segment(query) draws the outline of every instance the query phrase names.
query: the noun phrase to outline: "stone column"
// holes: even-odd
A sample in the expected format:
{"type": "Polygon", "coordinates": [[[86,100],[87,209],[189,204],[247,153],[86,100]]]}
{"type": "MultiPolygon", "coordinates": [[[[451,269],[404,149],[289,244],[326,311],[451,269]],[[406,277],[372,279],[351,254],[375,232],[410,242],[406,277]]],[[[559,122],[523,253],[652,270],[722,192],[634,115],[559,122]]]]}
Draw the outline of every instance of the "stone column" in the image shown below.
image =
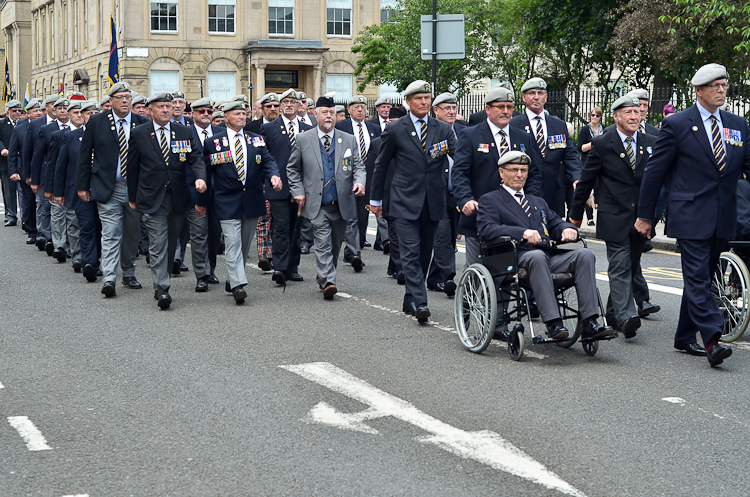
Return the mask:
{"type": "Polygon", "coordinates": [[[313,99],[317,100],[316,99],[321,96],[325,92],[321,89],[322,67],[322,55],[316,66],[314,72],[314,82],[313,87],[314,95],[313,99]]]}
{"type": "Polygon", "coordinates": [[[257,98],[262,97],[266,93],[265,86],[265,70],[266,64],[255,62],[256,74],[256,84],[257,98]]]}

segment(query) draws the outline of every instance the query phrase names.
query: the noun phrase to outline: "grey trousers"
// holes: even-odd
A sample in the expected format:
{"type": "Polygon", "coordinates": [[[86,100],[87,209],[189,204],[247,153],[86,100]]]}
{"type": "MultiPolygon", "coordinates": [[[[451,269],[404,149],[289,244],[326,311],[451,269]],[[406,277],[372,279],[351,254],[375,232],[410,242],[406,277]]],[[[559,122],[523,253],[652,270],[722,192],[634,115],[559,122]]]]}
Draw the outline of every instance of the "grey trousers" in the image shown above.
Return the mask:
{"type": "MultiPolygon", "coordinates": [[[[143,214],[143,221],[149,231],[149,256],[152,280],[154,289],[158,291],[168,291],[171,285],[170,280],[171,269],[176,245],[185,220],[185,213],[176,213],[173,209],[172,193],[166,193],[162,204],[154,214],[143,214]]],[[[139,226],[137,233],[140,234],[139,226]]]]}
{"type": "Polygon", "coordinates": [[[5,208],[5,221],[13,222],[17,222],[18,218],[17,208],[19,204],[18,199],[21,195],[20,187],[17,182],[11,181],[9,170],[0,171],[0,177],[2,180],[3,199],[5,208]]]}
{"type": "Polygon", "coordinates": [[[37,239],[42,238],[47,241],[51,239],[51,226],[50,211],[51,207],[50,202],[45,196],[43,189],[41,186],[36,196],[36,217],[37,239]]]}
{"type": "MultiPolygon", "coordinates": [[[[635,298],[635,290],[645,287],[647,292],[647,285],[641,271],[640,260],[645,242],[637,232],[633,229],[627,238],[620,242],[606,242],[608,265],[608,272],[610,292],[607,304],[607,317],[614,318],[617,325],[621,325],[629,318],[638,314],[634,304],[635,298]]],[[[646,296],[644,300],[648,300],[648,292],[646,296]]]]}
{"type": "Polygon", "coordinates": [[[428,284],[432,284],[443,283],[454,278],[456,273],[455,264],[455,253],[450,219],[447,217],[438,222],[438,226],[435,232],[435,238],[433,255],[427,277],[428,284]]]}
{"type": "Polygon", "coordinates": [[[127,186],[125,182],[117,182],[113,191],[112,196],[108,202],[97,202],[98,212],[102,225],[101,254],[101,263],[104,282],[116,282],[117,266],[120,265],[123,277],[131,277],[135,275],[135,260],[137,247],[140,235],[140,213],[130,208],[128,202],[127,186]]]}
{"type": "Polygon", "coordinates": [[[385,242],[390,240],[387,220],[383,217],[376,217],[377,225],[377,231],[376,238],[379,238],[381,244],[385,242]]]}
{"type": "Polygon", "coordinates": [[[66,216],[66,209],[53,201],[48,201],[50,205],[51,238],[55,249],[61,248],[67,251],[69,250],[69,243],[67,239],[66,216]]]}
{"type": "Polygon", "coordinates": [[[190,226],[190,238],[192,262],[194,272],[197,279],[204,277],[209,276],[211,273],[208,261],[208,212],[205,217],[201,217],[193,206],[187,213],[187,220],[190,226]]]}
{"type": "Polygon", "coordinates": [[[361,253],[360,240],[360,236],[358,224],[358,219],[355,219],[347,221],[347,225],[344,236],[344,241],[346,246],[347,252],[356,255],[361,253]]]}
{"type": "Polygon", "coordinates": [[[466,249],[465,256],[465,268],[468,268],[472,264],[480,262],[480,239],[476,237],[472,237],[464,235],[463,237],[465,244],[466,249]]]}
{"type": "MultiPolygon", "coordinates": [[[[336,272],[339,253],[348,227],[352,223],[342,218],[338,205],[322,205],[318,214],[315,218],[310,220],[315,239],[314,244],[314,250],[316,258],[316,278],[319,285],[323,287],[329,283],[336,284],[336,272]]],[[[356,227],[356,218],[353,221],[356,227]]]]}
{"type": "Polygon", "coordinates": [[[519,266],[528,270],[531,289],[534,293],[541,319],[544,323],[560,317],[558,303],[550,273],[569,272],[575,272],[575,285],[578,301],[579,318],[586,319],[599,314],[595,275],[595,256],[590,250],[583,248],[577,250],[561,251],[552,255],[540,249],[529,250],[519,253],[519,266]]]}
{"type": "Polygon", "coordinates": [[[69,244],[69,251],[71,256],[71,260],[73,263],[81,261],[81,253],[79,241],[80,236],[79,223],[75,210],[62,207],[65,211],[66,231],[67,237],[69,244]]]}
{"type": "Polygon", "coordinates": [[[256,232],[258,218],[248,218],[244,217],[241,219],[220,220],[222,233],[224,237],[225,249],[224,253],[228,274],[228,280],[231,288],[246,285],[248,282],[245,271],[245,265],[249,252],[251,243],[256,232]]]}

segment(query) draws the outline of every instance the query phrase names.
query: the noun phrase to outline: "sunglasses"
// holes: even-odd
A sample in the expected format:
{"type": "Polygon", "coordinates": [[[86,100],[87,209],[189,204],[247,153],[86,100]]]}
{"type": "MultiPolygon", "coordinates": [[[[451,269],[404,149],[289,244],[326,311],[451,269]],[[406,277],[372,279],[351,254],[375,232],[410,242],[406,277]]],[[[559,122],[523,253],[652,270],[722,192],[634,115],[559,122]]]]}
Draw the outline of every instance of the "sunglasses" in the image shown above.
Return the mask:
{"type": "Polygon", "coordinates": [[[601,114],[592,113],[591,116],[592,117],[601,117],[601,114]]]}
{"type": "Polygon", "coordinates": [[[210,114],[213,112],[212,109],[206,108],[198,108],[200,109],[195,109],[194,108],[193,113],[198,114],[210,114]]]}
{"type": "Polygon", "coordinates": [[[280,107],[279,104],[268,104],[264,105],[264,108],[278,108],[280,107]]]}

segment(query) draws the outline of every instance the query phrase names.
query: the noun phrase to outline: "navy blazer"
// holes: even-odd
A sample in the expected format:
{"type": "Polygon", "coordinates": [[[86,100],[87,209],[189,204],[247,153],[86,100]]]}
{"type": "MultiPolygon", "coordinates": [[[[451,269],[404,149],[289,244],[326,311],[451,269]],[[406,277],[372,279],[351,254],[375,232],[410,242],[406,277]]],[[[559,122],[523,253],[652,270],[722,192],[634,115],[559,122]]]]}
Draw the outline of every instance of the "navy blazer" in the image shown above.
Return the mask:
{"type": "Polygon", "coordinates": [[[740,136],[736,144],[725,142],[726,167],[720,172],[697,105],[693,106],[664,120],[642,182],[638,211],[638,218],[651,220],[654,216],[657,199],[665,179],[669,178],[668,218],[666,229],[668,236],[680,239],[707,240],[714,237],[731,239],[735,235],[737,214],[737,184],[741,173],[750,174],[750,129],[744,118],[720,110],[720,115],[725,132],[735,130],[740,136]]]}
{"type": "MultiPolygon", "coordinates": [[[[32,178],[32,158],[34,154],[35,146],[40,130],[42,127],[47,125],[47,116],[43,116],[30,122],[30,127],[25,136],[22,148],[23,173],[22,177],[25,179],[28,178],[32,178]]],[[[31,184],[38,184],[32,180],[31,184]]]]}
{"type": "MultiPolygon", "coordinates": [[[[191,193],[191,199],[192,205],[208,206],[211,193],[210,190],[210,175],[207,171],[207,190],[201,194],[194,188],[195,178],[190,168],[186,168],[186,178],[187,184],[191,193]]],[[[202,159],[204,148],[195,125],[194,124],[190,126],[193,136],[193,141],[196,148],[201,156],[201,161],[204,159],[202,159]]],[[[225,130],[225,128],[217,127],[210,125],[207,128],[212,135],[217,133],[221,130],[225,130]]]]}
{"type": "Polygon", "coordinates": [[[54,187],[54,180],[56,165],[61,147],[64,140],[64,134],[68,133],[70,129],[65,130],[59,130],[52,133],[49,147],[46,174],[44,181],[44,188],[45,192],[53,193],[54,187]]]}
{"type": "Polygon", "coordinates": [[[49,147],[53,132],[58,131],[59,127],[56,120],[46,125],[40,127],[35,142],[31,162],[31,184],[44,187],[47,176],[47,172],[49,157],[49,147]]]}
{"type": "MultiPolygon", "coordinates": [[[[12,123],[10,118],[7,116],[0,120],[0,150],[9,149],[9,146],[12,133],[14,129],[14,125],[12,123]]],[[[7,160],[8,162],[8,156],[4,157],[0,154],[0,171],[7,171],[8,169],[7,160]]]]}
{"type": "Polygon", "coordinates": [[[227,152],[231,154],[227,130],[222,129],[204,143],[204,160],[208,175],[212,177],[212,184],[216,214],[219,220],[262,217],[267,214],[263,191],[264,180],[269,183],[272,176],[280,176],[276,161],[269,151],[264,139],[261,135],[245,132],[246,148],[246,180],[244,186],[239,178],[234,161],[222,163],[213,164],[212,155],[222,152],[227,152]]]}
{"type": "Polygon", "coordinates": [[[637,132],[635,154],[635,171],[631,166],[619,134],[615,131],[595,137],[592,141],[587,161],[584,165],[581,177],[574,194],[573,204],[568,218],[581,221],[586,202],[592,189],[596,186],[597,217],[596,232],[599,239],[614,242],[621,242],[627,239],[636,219],[636,213],[642,179],[656,140],[653,136],[637,132]]]}
{"type": "MultiPolygon", "coordinates": [[[[540,169],[542,186],[542,196],[553,209],[560,215],[564,215],[564,195],[563,186],[571,185],[580,178],[582,167],[576,145],[570,137],[565,122],[551,115],[545,117],[548,138],[546,154],[543,158],[543,165],[540,169]],[[549,140],[551,136],[564,135],[565,146],[561,148],[551,148],[549,140]],[[561,183],[562,172],[564,174],[566,185],[561,183]]],[[[531,124],[525,112],[512,118],[510,124],[526,132],[532,143],[536,145],[536,123],[531,124]]]]}
{"type": "Polygon", "coordinates": [[[22,150],[25,137],[30,128],[29,119],[21,119],[16,125],[10,139],[8,161],[8,167],[9,175],[18,174],[21,176],[21,181],[25,182],[26,176],[24,175],[22,155],[22,150]]]}
{"type": "Polygon", "coordinates": [[[504,187],[480,197],[477,217],[478,233],[483,240],[490,240],[503,236],[508,236],[517,242],[518,253],[530,250],[543,250],[553,253],[558,249],[551,246],[551,240],[560,241],[564,229],[568,228],[577,229],[573,224],[563,221],[548,205],[542,198],[531,195],[525,195],[531,206],[531,217],[527,215],[518,203],[504,187]],[[536,245],[523,241],[523,232],[528,229],[533,229],[539,232],[543,242],[536,245]],[[543,221],[547,220],[545,233],[543,221]]]}
{"type": "MultiPolygon", "coordinates": [[[[477,200],[487,193],[497,190],[502,182],[498,169],[499,154],[488,122],[486,120],[478,125],[460,129],[458,145],[452,172],[451,181],[457,206],[461,209],[469,200],[477,200]]],[[[524,191],[537,196],[541,194],[541,175],[539,171],[541,156],[526,134],[511,126],[509,132],[509,149],[527,153],[532,159],[524,191]]],[[[457,233],[477,238],[476,215],[468,216],[461,214],[457,233]]]]}
{"type": "Polygon", "coordinates": [[[53,193],[54,197],[64,197],[64,206],[69,209],[75,210],[79,208],[81,201],[77,193],[75,184],[77,167],[81,141],[84,133],[83,126],[77,129],[64,134],[62,138],[55,167],[53,193]]]}
{"type": "MultiPolygon", "coordinates": [[[[354,123],[351,117],[346,119],[335,123],[335,127],[340,130],[350,134],[354,135],[359,144],[359,138],[358,129],[355,133],[354,127],[354,123]]],[[[368,133],[369,131],[370,143],[375,138],[379,137],[382,133],[380,126],[372,123],[368,121],[364,121],[363,123],[365,126],[368,133]]]]}
{"type": "MultiPolygon", "coordinates": [[[[265,200],[282,200],[290,197],[290,192],[286,170],[286,166],[292,151],[292,146],[282,117],[280,115],[277,119],[261,126],[261,133],[264,138],[268,150],[273,157],[278,167],[283,186],[281,190],[277,192],[273,188],[270,183],[270,176],[265,178],[265,200]]],[[[300,133],[312,129],[312,127],[298,120],[300,133]]]]}
{"type": "Polygon", "coordinates": [[[426,151],[422,148],[418,134],[409,114],[388,125],[381,136],[380,150],[375,164],[371,200],[384,200],[384,189],[390,188],[389,216],[409,220],[418,220],[426,201],[428,206],[431,221],[438,221],[446,217],[446,194],[447,184],[443,176],[443,171],[448,168],[448,156],[453,157],[456,151],[456,138],[449,124],[427,116],[426,151]],[[392,159],[394,169],[392,182],[386,185],[386,177],[392,159]],[[440,144],[441,148],[433,158],[430,149],[440,144]]]}

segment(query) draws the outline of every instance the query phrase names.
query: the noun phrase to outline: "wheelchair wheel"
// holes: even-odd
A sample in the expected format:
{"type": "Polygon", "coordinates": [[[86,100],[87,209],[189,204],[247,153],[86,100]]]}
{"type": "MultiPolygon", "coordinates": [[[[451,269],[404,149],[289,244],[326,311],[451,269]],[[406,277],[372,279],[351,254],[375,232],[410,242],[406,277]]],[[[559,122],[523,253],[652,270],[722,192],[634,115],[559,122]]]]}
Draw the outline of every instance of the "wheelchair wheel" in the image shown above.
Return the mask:
{"type": "Polygon", "coordinates": [[[463,345],[469,350],[476,353],[480,353],[485,350],[493,338],[497,315],[497,296],[492,275],[486,267],[480,264],[472,264],[463,273],[458,283],[454,307],[454,318],[459,337],[463,345]]]}
{"type": "Polygon", "coordinates": [[[577,311],[578,309],[578,301],[575,287],[571,287],[563,291],[558,294],[558,301],[561,315],[564,324],[570,333],[569,338],[563,341],[557,342],[556,345],[560,347],[567,348],[571,347],[580,337],[582,329],[582,324],[578,317],[577,311]]]}
{"type": "Polygon", "coordinates": [[[519,322],[509,334],[507,345],[509,355],[512,360],[518,361],[523,357],[525,349],[524,330],[523,326],[519,322]]]}
{"type": "Polygon", "coordinates": [[[590,356],[594,356],[597,352],[598,351],[599,341],[590,341],[586,340],[588,341],[582,341],[582,347],[585,353],[590,356]]]}
{"type": "Polygon", "coordinates": [[[717,271],[714,275],[711,287],[712,293],[719,307],[723,321],[722,342],[732,342],[741,337],[747,328],[750,321],[750,311],[748,299],[748,285],[750,285],[750,275],[744,261],[736,254],[732,252],[725,252],[720,255],[717,271]]]}

